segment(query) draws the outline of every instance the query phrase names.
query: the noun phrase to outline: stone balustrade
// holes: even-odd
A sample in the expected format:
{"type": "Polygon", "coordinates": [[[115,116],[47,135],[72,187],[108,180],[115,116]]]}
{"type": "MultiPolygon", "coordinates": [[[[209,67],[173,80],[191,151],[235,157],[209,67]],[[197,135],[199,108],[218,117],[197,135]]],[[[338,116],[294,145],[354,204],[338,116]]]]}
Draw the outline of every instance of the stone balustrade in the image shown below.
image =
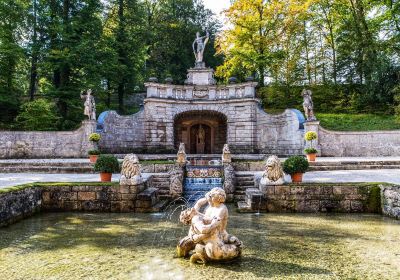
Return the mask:
{"type": "Polygon", "coordinates": [[[163,84],[151,82],[144,84],[147,88],[147,98],[173,99],[178,100],[225,100],[232,99],[251,98],[255,98],[255,87],[258,83],[252,82],[228,85],[204,85],[200,86],[196,85],[181,85],[163,84]]]}

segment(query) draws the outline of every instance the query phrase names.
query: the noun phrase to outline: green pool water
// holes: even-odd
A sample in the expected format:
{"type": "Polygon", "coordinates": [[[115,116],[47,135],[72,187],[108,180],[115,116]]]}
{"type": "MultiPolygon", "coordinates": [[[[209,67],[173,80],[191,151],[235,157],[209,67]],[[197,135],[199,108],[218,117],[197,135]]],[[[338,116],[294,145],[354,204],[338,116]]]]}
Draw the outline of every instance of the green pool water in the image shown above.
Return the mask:
{"type": "Polygon", "coordinates": [[[239,237],[245,244],[242,259],[226,264],[191,265],[188,260],[175,258],[175,247],[178,240],[186,235],[187,227],[178,224],[176,214],[169,218],[161,215],[139,214],[69,213],[52,213],[38,215],[8,227],[0,229],[0,279],[251,279],[400,279],[400,222],[377,215],[360,214],[355,215],[265,214],[239,214],[230,209],[229,232],[239,237]]]}

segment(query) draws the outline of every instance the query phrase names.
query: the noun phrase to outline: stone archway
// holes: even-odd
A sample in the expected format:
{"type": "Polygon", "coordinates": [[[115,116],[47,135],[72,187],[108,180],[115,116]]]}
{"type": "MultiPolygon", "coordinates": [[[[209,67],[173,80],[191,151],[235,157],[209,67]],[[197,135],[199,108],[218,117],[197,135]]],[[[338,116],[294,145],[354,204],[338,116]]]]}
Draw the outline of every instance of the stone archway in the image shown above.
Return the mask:
{"type": "Polygon", "coordinates": [[[177,148],[181,142],[185,143],[187,154],[208,154],[221,153],[223,146],[226,142],[227,128],[227,119],[224,114],[214,111],[187,111],[189,112],[184,112],[177,115],[174,120],[174,146],[177,148]]]}

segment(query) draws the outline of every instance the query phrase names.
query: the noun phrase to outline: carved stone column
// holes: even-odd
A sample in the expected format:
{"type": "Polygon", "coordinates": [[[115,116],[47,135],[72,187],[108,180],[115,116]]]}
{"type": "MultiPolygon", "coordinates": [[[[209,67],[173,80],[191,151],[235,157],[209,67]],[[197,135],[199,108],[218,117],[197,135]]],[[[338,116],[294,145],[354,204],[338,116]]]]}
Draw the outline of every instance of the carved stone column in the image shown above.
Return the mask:
{"type": "Polygon", "coordinates": [[[170,181],[170,194],[173,199],[182,196],[183,192],[184,169],[185,164],[175,164],[173,168],[169,171],[170,181]]]}
{"type": "Polygon", "coordinates": [[[225,164],[224,165],[224,182],[223,187],[226,194],[227,199],[225,200],[228,202],[232,202],[233,200],[235,188],[236,184],[235,171],[232,165],[233,164],[227,163],[225,164]]]}

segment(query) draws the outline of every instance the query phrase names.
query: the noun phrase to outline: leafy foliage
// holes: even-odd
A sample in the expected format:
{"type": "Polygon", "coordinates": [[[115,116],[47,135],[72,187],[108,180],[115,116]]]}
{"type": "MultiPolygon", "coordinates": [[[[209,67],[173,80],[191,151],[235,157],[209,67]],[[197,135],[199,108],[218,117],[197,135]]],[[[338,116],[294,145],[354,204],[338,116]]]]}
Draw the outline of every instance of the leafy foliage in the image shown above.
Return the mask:
{"type": "Polygon", "coordinates": [[[101,153],[99,150],[95,149],[91,150],[89,150],[88,153],[88,155],[100,155],[101,153]]]}
{"type": "Polygon", "coordinates": [[[319,152],[315,149],[316,148],[311,147],[309,148],[305,148],[304,151],[305,154],[315,154],[319,152]]]}
{"type": "Polygon", "coordinates": [[[304,139],[307,141],[312,141],[317,139],[317,137],[318,137],[316,132],[312,131],[309,131],[305,133],[304,139]]]}
{"type": "Polygon", "coordinates": [[[94,170],[97,172],[112,173],[118,172],[120,169],[118,160],[115,156],[111,155],[100,155],[97,160],[94,166],[94,170]]]}
{"type": "Polygon", "coordinates": [[[19,126],[24,129],[29,130],[55,130],[57,127],[57,123],[60,118],[56,114],[55,104],[44,99],[38,99],[33,101],[25,103],[21,106],[21,110],[20,114],[16,117],[16,121],[19,126]]]}
{"type": "Polygon", "coordinates": [[[99,142],[101,138],[101,135],[98,133],[91,133],[89,136],[89,141],[95,142],[99,142]]]}
{"type": "Polygon", "coordinates": [[[290,157],[284,161],[283,166],[283,171],[287,174],[301,173],[305,173],[309,167],[309,164],[307,160],[302,156],[292,156],[290,157]]]}

